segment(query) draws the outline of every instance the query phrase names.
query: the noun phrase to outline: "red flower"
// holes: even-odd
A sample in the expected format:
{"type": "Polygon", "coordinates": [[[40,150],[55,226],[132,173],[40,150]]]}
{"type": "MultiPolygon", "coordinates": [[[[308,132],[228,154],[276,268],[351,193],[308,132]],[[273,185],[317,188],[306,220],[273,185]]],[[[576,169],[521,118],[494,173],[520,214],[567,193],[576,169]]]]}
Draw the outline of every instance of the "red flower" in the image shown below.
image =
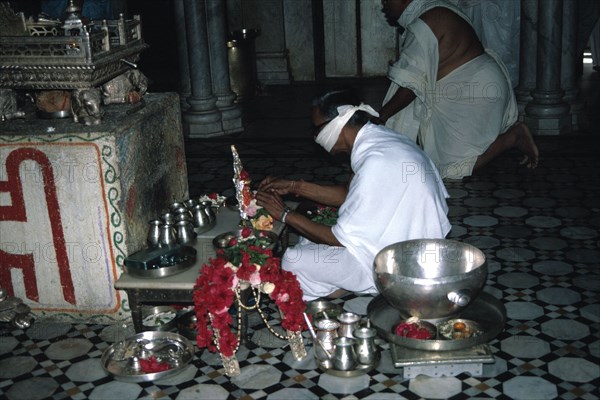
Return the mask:
{"type": "Polygon", "coordinates": [[[197,320],[197,343],[199,348],[208,348],[210,352],[218,351],[225,357],[233,357],[238,345],[238,339],[236,334],[232,332],[231,327],[233,320],[229,310],[234,303],[236,298],[234,285],[238,285],[240,280],[252,284],[255,289],[262,283],[268,282],[275,286],[269,295],[279,308],[283,316],[281,325],[284,329],[295,332],[307,328],[303,316],[307,304],[302,300],[302,290],[294,274],[280,269],[280,259],[273,256],[272,250],[265,249],[259,239],[250,239],[253,230],[244,230],[239,234],[244,240],[236,239],[234,245],[225,250],[218,250],[215,258],[210,259],[208,264],[203,264],[200,275],[196,282],[193,295],[197,320]],[[232,263],[238,268],[236,272],[226,264],[232,263]]]}
{"type": "Polygon", "coordinates": [[[243,227],[241,231],[241,234],[242,238],[248,238],[251,234],[252,236],[253,230],[251,228],[247,227],[243,227]]]}
{"type": "Polygon", "coordinates": [[[249,179],[249,174],[246,170],[242,170],[240,173],[240,179],[245,181],[249,179]]]}
{"type": "Polygon", "coordinates": [[[210,199],[214,199],[213,200],[218,198],[218,194],[217,192],[213,192],[209,194],[206,196],[210,199]]]}
{"type": "Polygon", "coordinates": [[[141,370],[145,373],[153,373],[160,372],[168,370],[172,368],[170,364],[166,362],[160,362],[153,356],[149,357],[151,358],[145,359],[139,359],[141,370]]]}

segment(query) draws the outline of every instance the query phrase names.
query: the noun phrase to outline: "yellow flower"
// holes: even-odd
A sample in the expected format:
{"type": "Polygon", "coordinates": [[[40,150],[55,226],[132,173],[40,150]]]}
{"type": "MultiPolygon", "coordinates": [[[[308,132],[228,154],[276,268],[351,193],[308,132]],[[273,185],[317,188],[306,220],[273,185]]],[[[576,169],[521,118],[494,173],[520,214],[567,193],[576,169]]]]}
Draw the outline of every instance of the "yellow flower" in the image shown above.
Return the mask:
{"type": "Polygon", "coordinates": [[[270,282],[262,282],[261,285],[260,290],[264,293],[268,295],[272,293],[276,285],[270,282]]]}
{"type": "Polygon", "coordinates": [[[252,223],[253,228],[259,230],[265,230],[269,231],[272,230],[273,226],[273,218],[269,215],[270,216],[261,215],[260,217],[251,221],[252,223]]]}

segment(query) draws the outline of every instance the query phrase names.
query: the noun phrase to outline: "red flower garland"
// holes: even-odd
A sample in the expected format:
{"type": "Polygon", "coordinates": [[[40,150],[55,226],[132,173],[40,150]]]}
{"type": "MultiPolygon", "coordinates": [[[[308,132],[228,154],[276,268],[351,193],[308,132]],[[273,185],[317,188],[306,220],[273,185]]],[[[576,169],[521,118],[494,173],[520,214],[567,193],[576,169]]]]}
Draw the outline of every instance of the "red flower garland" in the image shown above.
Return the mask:
{"type": "Polygon", "coordinates": [[[225,357],[233,356],[238,344],[237,336],[231,331],[232,317],[229,311],[236,298],[235,291],[241,283],[247,283],[257,289],[265,291],[265,285],[270,284],[274,287],[266,292],[279,308],[283,317],[281,324],[284,329],[296,332],[307,328],[303,315],[307,305],[302,298],[303,293],[294,273],[280,269],[280,258],[273,256],[272,250],[263,248],[260,244],[259,238],[254,238],[251,228],[243,228],[240,237],[232,239],[229,250],[217,250],[217,257],[210,259],[208,264],[203,265],[195,285],[193,296],[197,320],[197,344],[199,348],[205,348],[214,353],[217,349],[225,357]]]}

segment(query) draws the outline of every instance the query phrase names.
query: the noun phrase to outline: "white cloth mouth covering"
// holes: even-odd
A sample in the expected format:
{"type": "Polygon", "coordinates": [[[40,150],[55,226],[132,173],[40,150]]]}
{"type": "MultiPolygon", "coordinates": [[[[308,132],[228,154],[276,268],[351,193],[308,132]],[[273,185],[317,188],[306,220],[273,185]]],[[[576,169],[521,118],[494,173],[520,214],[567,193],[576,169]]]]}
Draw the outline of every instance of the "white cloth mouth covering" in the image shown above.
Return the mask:
{"type": "Polygon", "coordinates": [[[315,140],[319,144],[329,153],[337,141],[343,128],[356,111],[364,111],[378,118],[379,114],[370,106],[362,103],[358,106],[348,105],[339,106],[337,109],[339,115],[334,118],[328,123],[325,126],[318,135],[315,140]]]}

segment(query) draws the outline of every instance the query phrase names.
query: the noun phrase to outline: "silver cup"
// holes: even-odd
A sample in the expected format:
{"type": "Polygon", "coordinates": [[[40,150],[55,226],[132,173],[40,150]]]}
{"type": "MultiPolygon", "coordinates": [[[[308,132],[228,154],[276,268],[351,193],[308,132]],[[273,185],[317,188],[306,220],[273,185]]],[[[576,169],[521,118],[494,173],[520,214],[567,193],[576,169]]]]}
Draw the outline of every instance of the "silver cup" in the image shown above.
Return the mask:
{"type": "Polygon", "coordinates": [[[177,208],[174,210],[172,210],[175,215],[175,216],[182,215],[187,215],[185,214],[191,215],[189,210],[184,206],[182,204],[182,206],[177,208]]]}
{"type": "Polygon", "coordinates": [[[183,203],[179,202],[175,202],[169,205],[169,210],[170,208],[171,212],[175,212],[178,208],[185,207],[185,205],[183,203]]]}
{"type": "Polygon", "coordinates": [[[192,221],[192,215],[189,213],[184,213],[180,214],[177,214],[174,219],[175,223],[181,221],[186,221],[191,223],[192,221]]]}
{"type": "Polygon", "coordinates": [[[196,200],[192,199],[187,199],[189,200],[185,200],[184,203],[185,207],[189,210],[192,210],[195,205],[199,203],[196,200]]]}
{"type": "Polygon", "coordinates": [[[160,232],[161,234],[160,228],[162,224],[162,220],[153,220],[149,221],[149,229],[147,239],[148,245],[151,247],[155,247],[159,246],[160,242],[160,232]]]}
{"type": "Polygon", "coordinates": [[[315,326],[317,330],[316,333],[316,337],[321,343],[321,345],[315,343],[313,347],[316,360],[327,368],[331,368],[332,361],[330,355],[333,354],[335,346],[334,341],[338,336],[339,323],[333,320],[327,319],[323,319],[316,321],[315,326]]]}
{"type": "Polygon", "coordinates": [[[185,245],[189,244],[194,241],[196,235],[194,231],[194,228],[191,222],[184,220],[175,223],[177,238],[177,242],[180,244],[185,245]]]}
{"type": "Polygon", "coordinates": [[[355,343],[355,339],[343,336],[334,339],[335,349],[333,355],[333,367],[337,370],[341,371],[345,371],[354,370],[357,366],[357,356],[354,347],[355,343]]]}
{"type": "Polygon", "coordinates": [[[174,214],[170,212],[166,212],[162,214],[161,218],[164,224],[171,224],[175,222],[175,214],[174,214]]]}
{"type": "Polygon", "coordinates": [[[210,223],[213,223],[216,219],[216,214],[213,209],[211,201],[202,201],[200,204],[204,206],[205,213],[206,213],[209,219],[210,223]]]}
{"type": "Polygon", "coordinates": [[[358,328],[358,324],[361,318],[359,315],[351,312],[345,312],[340,314],[337,318],[340,324],[338,331],[339,336],[343,336],[353,338],[353,331],[358,328]]]}
{"type": "Polygon", "coordinates": [[[160,230],[161,231],[160,236],[160,244],[165,246],[174,245],[176,242],[175,232],[172,224],[168,224],[164,223],[166,224],[161,225],[160,230]]]}
{"type": "Polygon", "coordinates": [[[210,220],[208,215],[205,210],[205,208],[202,204],[198,204],[192,208],[192,222],[194,227],[198,229],[199,233],[207,230],[210,225],[210,220]]]}
{"type": "Polygon", "coordinates": [[[354,348],[356,353],[358,363],[371,366],[375,364],[378,355],[378,351],[375,342],[375,340],[377,333],[375,329],[367,327],[362,327],[354,330],[353,334],[356,341],[354,348]]]}

